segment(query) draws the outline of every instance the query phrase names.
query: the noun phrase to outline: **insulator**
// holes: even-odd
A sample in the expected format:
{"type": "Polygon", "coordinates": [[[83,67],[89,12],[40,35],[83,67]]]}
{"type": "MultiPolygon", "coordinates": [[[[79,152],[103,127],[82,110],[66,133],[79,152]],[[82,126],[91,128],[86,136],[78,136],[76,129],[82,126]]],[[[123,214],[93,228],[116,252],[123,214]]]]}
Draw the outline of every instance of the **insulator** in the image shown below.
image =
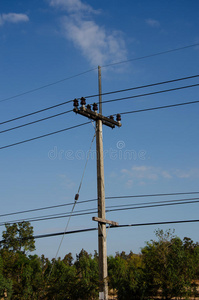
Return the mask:
{"type": "Polygon", "coordinates": [[[82,106],[86,105],[86,99],[84,97],[81,97],[80,101],[81,99],[81,104],[82,106]]]}
{"type": "Polygon", "coordinates": [[[119,114],[117,114],[116,117],[117,122],[120,122],[121,120],[121,115],[119,114]]]}
{"type": "Polygon", "coordinates": [[[74,99],[73,101],[73,105],[76,109],[79,105],[78,100],[76,99],[74,99]]]}
{"type": "Polygon", "coordinates": [[[110,118],[110,120],[114,120],[114,116],[112,115],[108,118],[110,118]]]}
{"type": "Polygon", "coordinates": [[[91,105],[87,104],[89,105],[86,106],[88,110],[91,110],[91,105]]]}
{"type": "Polygon", "coordinates": [[[78,192],[75,196],[75,200],[76,202],[79,198],[79,196],[78,192]]]}
{"type": "Polygon", "coordinates": [[[93,110],[96,111],[98,110],[98,107],[97,103],[93,103],[93,110]]]}

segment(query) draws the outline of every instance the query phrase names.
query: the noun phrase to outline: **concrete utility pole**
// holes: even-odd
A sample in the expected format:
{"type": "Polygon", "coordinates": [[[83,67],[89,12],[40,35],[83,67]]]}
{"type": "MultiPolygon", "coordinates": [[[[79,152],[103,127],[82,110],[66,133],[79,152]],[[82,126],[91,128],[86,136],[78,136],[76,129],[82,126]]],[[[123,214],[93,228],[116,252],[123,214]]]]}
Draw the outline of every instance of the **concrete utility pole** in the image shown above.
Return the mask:
{"type": "Polygon", "coordinates": [[[103,145],[102,130],[102,124],[106,125],[112,128],[116,126],[121,127],[121,117],[118,113],[115,121],[112,115],[109,118],[102,115],[101,78],[101,69],[102,68],[98,67],[99,96],[99,115],[97,112],[97,105],[95,102],[93,105],[93,112],[90,105],[85,106],[86,102],[85,98],[81,97],[81,106],[79,110],[78,105],[78,101],[76,98],[74,101],[74,107],[73,111],[89,118],[96,121],[96,142],[97,164],[97,178],[98,200],[98,217],[92,217],[93,221],[98,221],[98,240],[99,262],[99,300],[108,300],[108,282],[107,257],[106,234],[106,224],[113,226],[118,226],[117,222],[110,221],[105,219],[105,196],[104,173],[103,145]]]}

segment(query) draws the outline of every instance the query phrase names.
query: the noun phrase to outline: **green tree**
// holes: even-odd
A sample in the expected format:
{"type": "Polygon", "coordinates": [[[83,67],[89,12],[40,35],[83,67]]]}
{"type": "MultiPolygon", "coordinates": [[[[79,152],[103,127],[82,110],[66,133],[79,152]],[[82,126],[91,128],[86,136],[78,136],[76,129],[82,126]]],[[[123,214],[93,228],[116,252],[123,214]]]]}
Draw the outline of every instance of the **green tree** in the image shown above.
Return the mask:
{"type": "Polygon", "coordinates": [[[79,298],[83,300],[87,300],[98,299],[99,274],[98,263],[98,259],[96,253],[94,258],[92,258],[92,255],[87,253],[83,248],[77,256],[76,254],[76,260],[74,264],[75,268],[76,267],[78,279],[76,287],[76,290],[75,299],[79,298]]]}
{"type": "Polygon", "coordinates": [[[158,230],[156,234],[158,238],[158,241],[147,242],[147,246],[142,249],[146,287],[147,293],[150,297],[158,294],[158,291],[161,291],[162,299],[171,299],[174,297],[189,297],[193,292],[192,280],[195,278],[196,270],[195,264],[199,262],[198,250],[197,249],[198,247],[194,245],[195,250],[193,255],[192,248],[187,246],[187,242],[186,239],[184,245],[180,238],[176,237],[169,231],[163,232],[162,230],[158,230]]]}
{"type": "Polygon", "coordinates": [[[22,251],[25,253],[28,251],[34,251],[35,249],[35,242],[33,238],[33,227],[29,224],[31,223],[27,222],[23,221],[23,222],[11,224],[5,224],[6,230],[5,232],[4,230],[2,235],[3,239],[1,242],[1,248],[16,252],[17,251],[22,251]]]}
{"type": "Polygon", "coordinates": [[[140,255],[136,255],[131,252],[127,256],[123,250],[120,254],[117,252],[115,257],[112,256],[108,257],[109,279],[109,284],[110,288],[112,288],[116,291],[118,296],[118,300],[135,299],[140,299],[138,300],[144,299],[144,291],[145,291],[144,287],[143,276],[142,259],[140,255]]]}
{"type": "Polygon", "coordinates": [[[47,292],[46,296],[47,298],[45,299],[60,300],[74,300],[79,299],[74,297],[75,289],[75,285],[77,281],[76,273],[76,269],[74,266],[70,266],[63,261],[59,258],[55,261],[53,261],[53,268],[49,278],[47,278],[48,282],[47,292]]]}
{"type": "Polygon", "coordinates": [[[11,299],[12,291],[12,280],[10,279],[6,279],[3,274],[3,260],[1,256],[0,257],[0,296],[1,298],[5,297],[6,294],[7,298],[7,299],[11,299]]]}

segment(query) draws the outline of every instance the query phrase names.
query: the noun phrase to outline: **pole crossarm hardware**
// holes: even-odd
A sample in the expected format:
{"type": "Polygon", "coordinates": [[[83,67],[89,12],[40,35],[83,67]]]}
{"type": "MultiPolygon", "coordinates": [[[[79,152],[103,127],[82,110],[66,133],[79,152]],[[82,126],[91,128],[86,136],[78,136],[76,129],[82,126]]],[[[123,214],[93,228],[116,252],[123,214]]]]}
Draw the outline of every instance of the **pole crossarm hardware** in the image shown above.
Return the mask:
{"type": "Polygon", "coordinates": [[[81,105],[79,109],[79,103],[78,99],[73,99],[74,112],[95,121],[96,125],[96,139],[97,161],[97,183],[98,205],[98,217],[92,217],[93,221],[98,221],[98,239],[99,261],[99,300],[108,300],[108,278],[107,257],[106,234],[106,224],[113,226],[118,226],[117,222],[106,220],[105,211],[105,200],[104,167],[103,149],[102,126],[103,124],[113,129],[116,126],[121,127],[121,115],[119,114],[116,115],[116,120],[114,120],[114,116],[107,117],[102,115],[101,80],[101,69],[99,65],[98,70],[99,96],[99,114],[98,111],[98,107],[97,103],[93,103],[93,110],[91,110],[91,105],[86,105],[86,99],[83,97],[81,97],[80,102],[81,105]]]}
{"type": "Polygon", "coordinates": [[[101,120],[103,124],[112,128],[115,128],[115,126],[121,127],[121,125],[120,121],[116,121],[113,119],[106,117],[101,114],[91,110],[92,109],[87,108],[83,105],[82,105],[79,110],[76,106],[73,110],[74,112],[82,115],[86,117],[95,121],[100,120],[101,120]]]}
{"type": "Polygon", "coordinates": [[[95,221],[96,221],[103,224],[108,224],[112,226],[119,226],[118,222],[108,220],[97,217],[92,217],[92,220],[95,221]]]}

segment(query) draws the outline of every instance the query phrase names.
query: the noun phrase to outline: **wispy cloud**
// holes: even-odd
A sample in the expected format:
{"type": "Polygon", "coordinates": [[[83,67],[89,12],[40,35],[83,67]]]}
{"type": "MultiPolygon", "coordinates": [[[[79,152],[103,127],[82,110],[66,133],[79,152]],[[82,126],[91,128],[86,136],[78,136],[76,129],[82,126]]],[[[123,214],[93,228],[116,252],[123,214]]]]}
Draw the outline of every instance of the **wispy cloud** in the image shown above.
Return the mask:
{"type": "Polygon", "coordinates": [[[155,28],[160,27],[160,22],[154,19],[148,18],[150,19],[146,19],[145,21],[150,27],[154,27],[155,28]]]}
{"type": "Polygon", "coordinates": [[[67,175],[63,174],[59,174],[59,178],[61,179],[61,186],[68,189],[73,189],[75,186],[75,184],[67,175]]]}
{"type": "Polygon", "coordinates": [[[127,52],[125,43],[122,32],[118,31],[112,31],[108,30],[103,26],[99,26],[92,17],[97,13],[99,13],[99,10],[94,10],[90,5],[86,4],[79,0],[50,0],[50,4],[52,7],[59,8],[66,11],[67,15],[62,18],[61,22],[62,28],[62,32],[65,38],[73,43],[76,48],[80,50],[81,54],[87,59],[92,66],[103,65],[109,63],[109,62],[125,60],[127,57],[127,52]]]}
{"type": "Polygon", "coordinates": [[[25,14],[11,13],[7,13],[9,14],[0,14],[0,26],[1,26],[5,23],[14,23],[27,22],[29,21],[29,17],[25,14]]]}
{"type": "Polygon", "coordinates": [[[142,166],[134,166],[129,169],[122,169],[121,172],[122,176],[126,181],[126,187],[130,187],[134,184],[144,185],[148,182],[154,182],[163,179],[167,180],[176,179],[186,179],[199,178],[199,170],[198,168],[188,169],[190,170],[175,169],[165,170],[161,168],[157,168],[152,166],[140,165],[142,166]]]}

